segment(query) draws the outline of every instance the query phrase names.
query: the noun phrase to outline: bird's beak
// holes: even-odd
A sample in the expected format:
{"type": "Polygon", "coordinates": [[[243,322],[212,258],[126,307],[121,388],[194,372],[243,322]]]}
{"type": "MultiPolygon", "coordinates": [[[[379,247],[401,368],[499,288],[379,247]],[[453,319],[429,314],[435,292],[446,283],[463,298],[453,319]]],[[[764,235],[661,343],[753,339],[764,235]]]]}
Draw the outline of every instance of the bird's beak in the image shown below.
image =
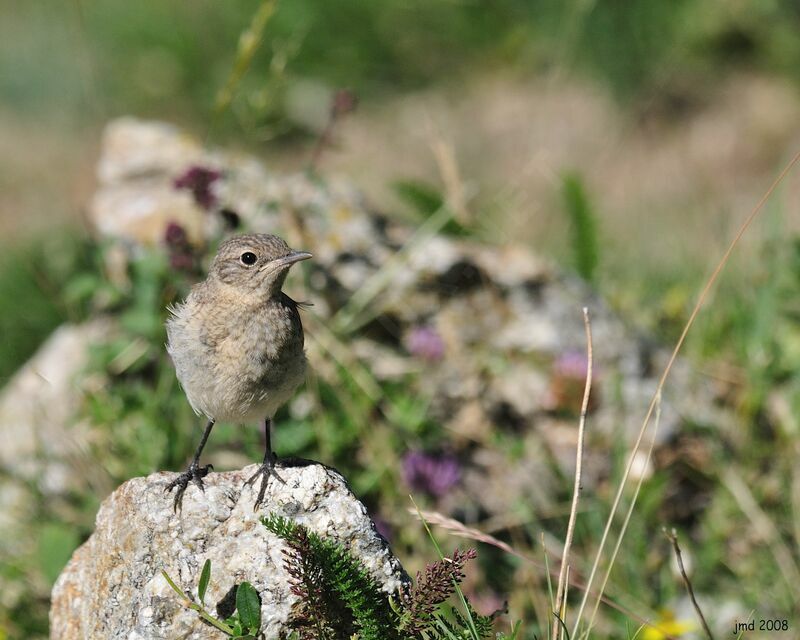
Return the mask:
{"type": "Polygon", "coordinates": [[[311,253],[300,251],[294,251],[284,256],[276,259],[268,263],[261,268],[261,270],[268,269],[278,269],[288,267],[297,262],[309,259],[313,257],[311,253]]]}

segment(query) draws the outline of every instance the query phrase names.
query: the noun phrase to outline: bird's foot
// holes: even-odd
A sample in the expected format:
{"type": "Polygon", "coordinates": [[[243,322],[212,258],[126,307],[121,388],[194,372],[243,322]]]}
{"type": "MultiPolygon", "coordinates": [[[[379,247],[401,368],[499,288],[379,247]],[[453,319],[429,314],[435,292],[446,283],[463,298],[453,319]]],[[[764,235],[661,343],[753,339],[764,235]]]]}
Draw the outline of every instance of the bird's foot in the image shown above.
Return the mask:
{"type": "Polygon", "coordinates": [[[170,492],[177,487],[177,491],[174,498],[173,509],[176,513],[182,506],[182,500],[189,483],[193,482],[202,492],[206,492],[202,480],[213,468],[211,464],[201,467],[194,462],[184,472],[176,476],[165,488],[165,492],[170,492]]]}
{"type": "Polygon", "coordinates": [[[258,510],[259,506],[263,503],[269,478],[271,476],[276,478],[280,483],[285,484],[285,480],[278,474],[276,469],[277,461],[277,457],[274,453],[270,453],[264,460],[256,472],[244,484],[252,486],[260,475],[261,483],[258,495],[254,503],[254,511],[258,510]]]}

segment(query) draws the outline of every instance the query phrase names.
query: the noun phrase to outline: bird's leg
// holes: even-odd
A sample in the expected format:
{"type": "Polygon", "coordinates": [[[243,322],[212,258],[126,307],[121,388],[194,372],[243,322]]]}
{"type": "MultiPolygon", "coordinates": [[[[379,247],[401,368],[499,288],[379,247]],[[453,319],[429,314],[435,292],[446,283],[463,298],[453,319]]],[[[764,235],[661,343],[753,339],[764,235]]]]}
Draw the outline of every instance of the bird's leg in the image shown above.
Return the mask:
{"type": "Polygon", "coordinates": [[[270,476],[274,476],[279,482],[285,484],[284,480],[276,471],[277,456],[272,449],[271,444],[271,419],[267,417],[264,421],[265,441],[265,451],[263,461],[256,473],[247,480],[246,485],[252,485],[260,475],[262,479],[259,493],[254,504],[254,511],[262,504],[265,494],[268,480],[270,476]]]}
{"type": "Polygon", "coordinates": [[[199,466],[199,459],[208,439],[215,422],[214,420],[209,420],[205,428],[202,438],[186,471],[180,474],[166,486],[165,491],[167,492],[171,491],[177,487],[177,491],[175,495],[173,507],[175,513],[181,508],[183,496],[188,486],[189,482],[193,482],[200,490],[204,492],[204,485],[202,479],[213,469],[212,465],[199,466]]]}

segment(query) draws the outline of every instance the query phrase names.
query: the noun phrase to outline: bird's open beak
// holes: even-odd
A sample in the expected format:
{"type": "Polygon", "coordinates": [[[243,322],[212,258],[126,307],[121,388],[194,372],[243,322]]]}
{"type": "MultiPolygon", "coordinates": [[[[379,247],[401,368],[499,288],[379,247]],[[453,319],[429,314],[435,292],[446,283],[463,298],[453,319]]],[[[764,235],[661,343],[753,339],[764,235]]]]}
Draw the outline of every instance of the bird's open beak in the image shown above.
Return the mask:
{"type": "Polygon", "coordinates": [[[293,251],[285,256],[275,259],[263,266],[261,270],[268,269],[278,269],[288,267],[297,262],[309,259],[313,257],[311,253],[300,251],[293,251]]]}

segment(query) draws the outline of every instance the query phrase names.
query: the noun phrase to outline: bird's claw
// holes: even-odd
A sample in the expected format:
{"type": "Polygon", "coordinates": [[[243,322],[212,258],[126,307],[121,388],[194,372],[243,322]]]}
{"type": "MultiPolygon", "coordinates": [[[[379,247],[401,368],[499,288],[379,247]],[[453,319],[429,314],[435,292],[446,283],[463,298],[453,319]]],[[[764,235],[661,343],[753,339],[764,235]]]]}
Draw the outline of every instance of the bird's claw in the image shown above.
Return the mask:
{"type": "Polygon", "coordinates": [[[258,510],[259,506],[263,503],[269,478],[271,476],[275,477],[281,484],[285,484],[285,480],[279,475],[276,469],[277,457],[273,452],[271,455],[265,458],[264,462],[260,465],[258,469],[244,484],[248,486],[252,486],[260,475],[262,479],[258,495],[254,503],[253,511],[258,510]]]}
{"type": "Polygon", "coordinates": [[[184,472],[176,476],[165,488],[165,492],[170,492],[177,487],[177,491],[174,498],[173,509],[175,513],[182,508],[182,504],[183,496],[188,486],[189,482],[193,482],[203,493],[206,491],[202,480],[214,467],[210,464],[201,467],[193,462],[184,472]]]}

